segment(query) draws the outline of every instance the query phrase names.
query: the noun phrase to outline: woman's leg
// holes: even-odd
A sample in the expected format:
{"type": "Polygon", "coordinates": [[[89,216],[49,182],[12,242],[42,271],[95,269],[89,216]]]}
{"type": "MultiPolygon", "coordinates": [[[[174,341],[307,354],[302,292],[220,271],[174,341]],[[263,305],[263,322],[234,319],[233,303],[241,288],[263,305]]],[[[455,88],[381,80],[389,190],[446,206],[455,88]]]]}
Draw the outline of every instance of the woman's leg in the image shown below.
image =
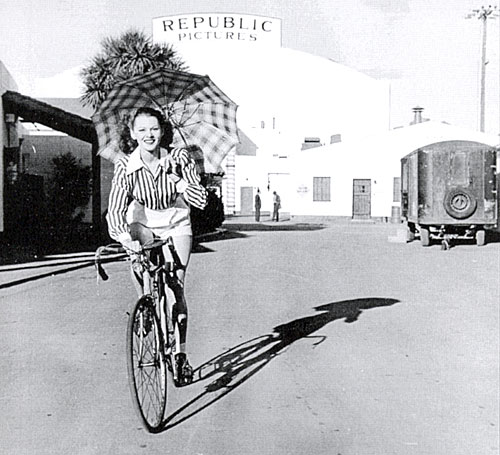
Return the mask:
{"type": "MultiPolygon", "coordinates": [[[[173,242],[175,250],[178,257],[176,258],[179,262],[174,279],[170,281],[169,285],[174,295],[173,299],[167,299],[174,304],[169,306],[170,319],[173,323],[174,335],[176,342],[176,346],[173,358],[172,365],[174,373],[174,382],[178,385],[185,385],[191,383],[193,378],[193,370],[187,359],[186,350],[186,345],[188,316],[187,305],[185,300],[183,288],[186,268],[190,258],[192,238],[189,234],[181,236],[173,236],[173,242]]],[[[166,244],[165,256],[167,261],[171,258],[171,253],[166,244]]],[[[170,292],[170,296],[172,292],[167,289],[166,292],[170,292]]]]}
{"type": "MultiPolygon", "coordinates": [[[[169,284],[174,294],[175,303],[169,306],[169,312],[171,316],[171,320],[177,322],[176,326],[179,332],[175,335],[178,342],[176,353],[186,353],[186,347],[187,328],[188,318],[188,310],[184,295],[184,286],[185,272],[190,258],[192,243],[192,236],[188,235],[177,236],[172,237],[175,250],[180,262],[176,271],[176,276],[174,281],[169,284]]],[[[164,248],[164,254],[167,261],[173,260],[167,244],[164,248]]],[[[168,300],[172,303],[172,298],[168,300]]]]}
{"type": "MultiPolygon", "coordinates": [[[[154,236],[150,229],[143,225],[139,223],[130,223],[130,233],[133,240],[138,240],[142,246],[153,240],[154,236]]],[[[134,269],[134,259],[132,256],[131,272],[132,280],[138,296],[141,296],[143,293],[143,288],[142,277],[137,274],[134,269]]]]}

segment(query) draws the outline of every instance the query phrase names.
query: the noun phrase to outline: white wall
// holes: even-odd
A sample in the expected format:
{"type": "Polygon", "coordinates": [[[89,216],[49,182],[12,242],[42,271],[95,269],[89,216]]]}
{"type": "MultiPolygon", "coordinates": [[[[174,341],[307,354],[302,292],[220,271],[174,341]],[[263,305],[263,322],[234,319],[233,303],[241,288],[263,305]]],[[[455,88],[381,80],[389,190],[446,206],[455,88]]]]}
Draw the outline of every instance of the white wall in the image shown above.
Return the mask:
{"type": "Polygon", "coordinates": [[[393,203],[393,177],[399,176],[399,170],[395,173],[394,168],[399,169],[399,160],[395,161],[395,166],[389,164],[374,153],[372,149],[363,149],[355,142],[346,143],[342,142],[301,151],[299,146],[285,158],[274,157],[267,151],[259,149],[256,157],[237,157],[236,164],[237,212],[239,208],[239,187],[248,186],[259,187],[261,191],[264,211],[271,210],[272,204],[272,191],[277,190],[282,200],[282,210],[295,215],[352,217],[352,197],[353,179],[371,179],[371,189],[372,217],[390,217],[393,203]],[[313,201],[313,183],[314,177],[330,177],[331,187],[331,201],[313,201]],[[269,192],[267,189],[268,181],[270,185],[269,192]]]}
{"type": "Polygon", "coordinates": [[[292,158],[291,194],[289,196],[293,202],[290,212],[294,215],[348,216],[352,216],[352,156],[348,147],[343,142],[331,145],[295,152],[292,158]],[[331,201],[313,201],[313,183],[314,177],[331,177],[331,201]]]}

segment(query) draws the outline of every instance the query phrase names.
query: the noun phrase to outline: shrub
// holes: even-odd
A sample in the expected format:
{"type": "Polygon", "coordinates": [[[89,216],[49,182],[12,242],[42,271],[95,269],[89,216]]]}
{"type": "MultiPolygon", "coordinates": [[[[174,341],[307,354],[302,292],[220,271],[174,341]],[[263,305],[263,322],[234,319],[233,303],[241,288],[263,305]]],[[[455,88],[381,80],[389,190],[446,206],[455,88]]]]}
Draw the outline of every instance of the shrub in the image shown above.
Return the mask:
{"type": "Polygon", "coordinates": [[[88,205],[91,195],[91,167],[84,165],[69,152],[56,156],[53,160],[54,171],[50,182],[48,191],[47,214],[47,225],[52,234],[53,239],[70,240],[75,237],[76,232],[84,217],[84,208],[88,205]]]}
{"type": "Polygon", "coordinates": [[[213,189],[208,189],[207,201],[207,205],[205,209],[201,210],[194,207],[191,208],[191,216],[193,235],[199,235],[215,231],[217,228],[221,227],[224,220],[224,207],[221,199],[213,189]]]}

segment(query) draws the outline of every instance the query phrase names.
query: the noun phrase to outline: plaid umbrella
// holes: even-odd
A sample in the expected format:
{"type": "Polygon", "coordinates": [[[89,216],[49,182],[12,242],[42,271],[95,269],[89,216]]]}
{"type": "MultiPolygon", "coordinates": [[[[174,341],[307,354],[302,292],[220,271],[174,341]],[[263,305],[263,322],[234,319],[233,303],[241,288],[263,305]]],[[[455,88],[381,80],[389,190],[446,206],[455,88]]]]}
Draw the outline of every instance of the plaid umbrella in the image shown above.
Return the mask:
{"type": "Polygon", "coordinates": [[[218,172],[222,161],[228,153],[239,141],[236,122],[237,105],[214,84],[209,77],[161,68],[123,81],[113,88],[92,118],[97,132],[99,147],[98,154],[107,159],[114,162],[123,155],[119,148],[120,132],[123,124],[137,108],[150,107],[162,110],[173,126],[174,133],[173,146],[182,146],[195,151],[200,149],[203,155],[193,156],[202,167],[202,171],[209,173],[218,172]]]}

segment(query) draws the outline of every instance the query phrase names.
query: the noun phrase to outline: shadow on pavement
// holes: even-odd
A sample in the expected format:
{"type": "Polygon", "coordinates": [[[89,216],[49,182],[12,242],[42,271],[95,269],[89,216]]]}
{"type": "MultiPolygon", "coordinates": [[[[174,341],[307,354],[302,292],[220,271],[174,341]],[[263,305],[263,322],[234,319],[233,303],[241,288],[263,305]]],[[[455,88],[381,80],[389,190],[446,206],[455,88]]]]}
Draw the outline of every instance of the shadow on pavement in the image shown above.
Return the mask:
{"type": "Polygon", "coordinates": [[[210,406],[238,387],[262,369],[274,358],[296,341],[305,338],[315,338],[319,339],[313,344],[313,348],[325,341],[327,337],[313,334],[328,324],[336,320],[343,319],[347,323],[356,322],[363,311],[368,309],[393,305],[400,301],[390,298],[362,298],[329,303],[315,307],[316,314],[302,318],[274,327],[273,333],[257,337],[235,346],[200,366],[195,372],[195,382],[211,380],[205,387],[204,391],[168,416],[162,431],[166,431],[182,423],[210,406]]]}
{"type": "MultiPolygon", "coordinates": [[[[84,254],[92,255],[96,251],[98,247],[115,242],[111,239],[105,239],[104,241],[96,242],[90,242],[66,246],[46,244],[43,248],[32,245],[20,243],[0,243],[0,266],[15,266],[17,268],[11,267],[8,270],[22,270],[25,268],[40,268],[48,266],[47,261],[49,257],[55,255],[64,256],[68,259],[73,258],[78,259],[84,254]]],[[[192,253],[201,253],[212,252],[212,250],[199,244],[219,240],[227,240],[247,237],[247,235],[242,233],[222,229],[212,233],[196,235],[194,239],[192,253]]]]}
{"type": "MultiPolygon", "coordinates": [[[[249,237],[247,235],[236,231],[224,229],[218,229],[216,232],[198,235],[194,237],[194,242],[193,242],[195,246],[201,243],[206,243],[214,241],[227,240],[245,238],[249,237]]],[[[196,250],[192,252],[197,252],[196,250]]]]}
{"type": "MultiPolygon", "coordinates": [[[[102,243],[95,246],[94,244],[88,245],[88,249],[80,248],[69,251],[63,248],[60,249],[54,248],[41,254],[41,253],[31,249],[24,252],[16,251],[16,246],[11,246],[12,253],[8,256],[6,255],[0,256],[0,272],[5,273],[10,272],[11,277],[17,272],[32,271],[31,275],[20,278],[13,277],[10,281],[0,282],[0,289],[8,288],[49,277],[66,273],[94,265],[94,252],[102,243]]],[[[218,240],[224,240],[247,237],[247,235],[235,232],[221,230],[217,232],[195,237],[192,250],[192,254],[203,253],[211,253],[213,250],[201,244],[202,243],[218,240]]],[[[102,263],[110,262],[125,261],[124,257],[114,257],[109,259],[103,258],[102,263]]]]}
{"type": "MultiPolygon", "coordinates": [[[[68,259],[75,259],[63,262],[55,262],[51,261],[47,262],[40,262],[40,264],[26,264],[2,269],[1,272],[4,276],[8,276],[8,272],[13,272],[14,277],[9,281],[0,283],[0,289],[5,289],[50,277],[67,273],[88,267],[95,266],[94,257],[88,258],[79,258],[77,255],[68,259]],[[19,278],[15,278],[15,272],[29,271],[33,269],[33,274],[19,278]],[[44,269],[44,271],[39,269],[44,269]]],[[[126,260],[124,255],[108,259],[104,258],[101,263],[104,263],[122,261],[126,260]]]]}
{"type": "MultiPolygon", "coordinates": [[[[54,242],[49,240],[40,245],[33,245],[22,242],[0,242],[0,266],[7,265],[19,265],[34,262],[40,262],[42,267],[47,255],[62,254],[69,256],[95,251],[100,246],[114,242],[109,238],[105,238],[99,241],[95,241],[87,236],[78,241],[66,243],[54,242]]],[[[214,232],[196,235],[193,244],[193,253],[204,253],[214,251],[199,244],[215,241],[237,239],[249,237],[244,231],[310,231],[324,229],[325,225],[306,223],[283,224],[245,223],[229,223],[224,225],[224,229],[218,229],[214,232]]]]}
{"type": "Polygon", "coordinates": [[[321,224],[302,223],[288,224],[266,224],[260,223],[254,222],[256,223],[230,223],[224,224],[224,228],[230,231],[307,231],[320,230],[325,228],[325,226],[321,224]]]}

